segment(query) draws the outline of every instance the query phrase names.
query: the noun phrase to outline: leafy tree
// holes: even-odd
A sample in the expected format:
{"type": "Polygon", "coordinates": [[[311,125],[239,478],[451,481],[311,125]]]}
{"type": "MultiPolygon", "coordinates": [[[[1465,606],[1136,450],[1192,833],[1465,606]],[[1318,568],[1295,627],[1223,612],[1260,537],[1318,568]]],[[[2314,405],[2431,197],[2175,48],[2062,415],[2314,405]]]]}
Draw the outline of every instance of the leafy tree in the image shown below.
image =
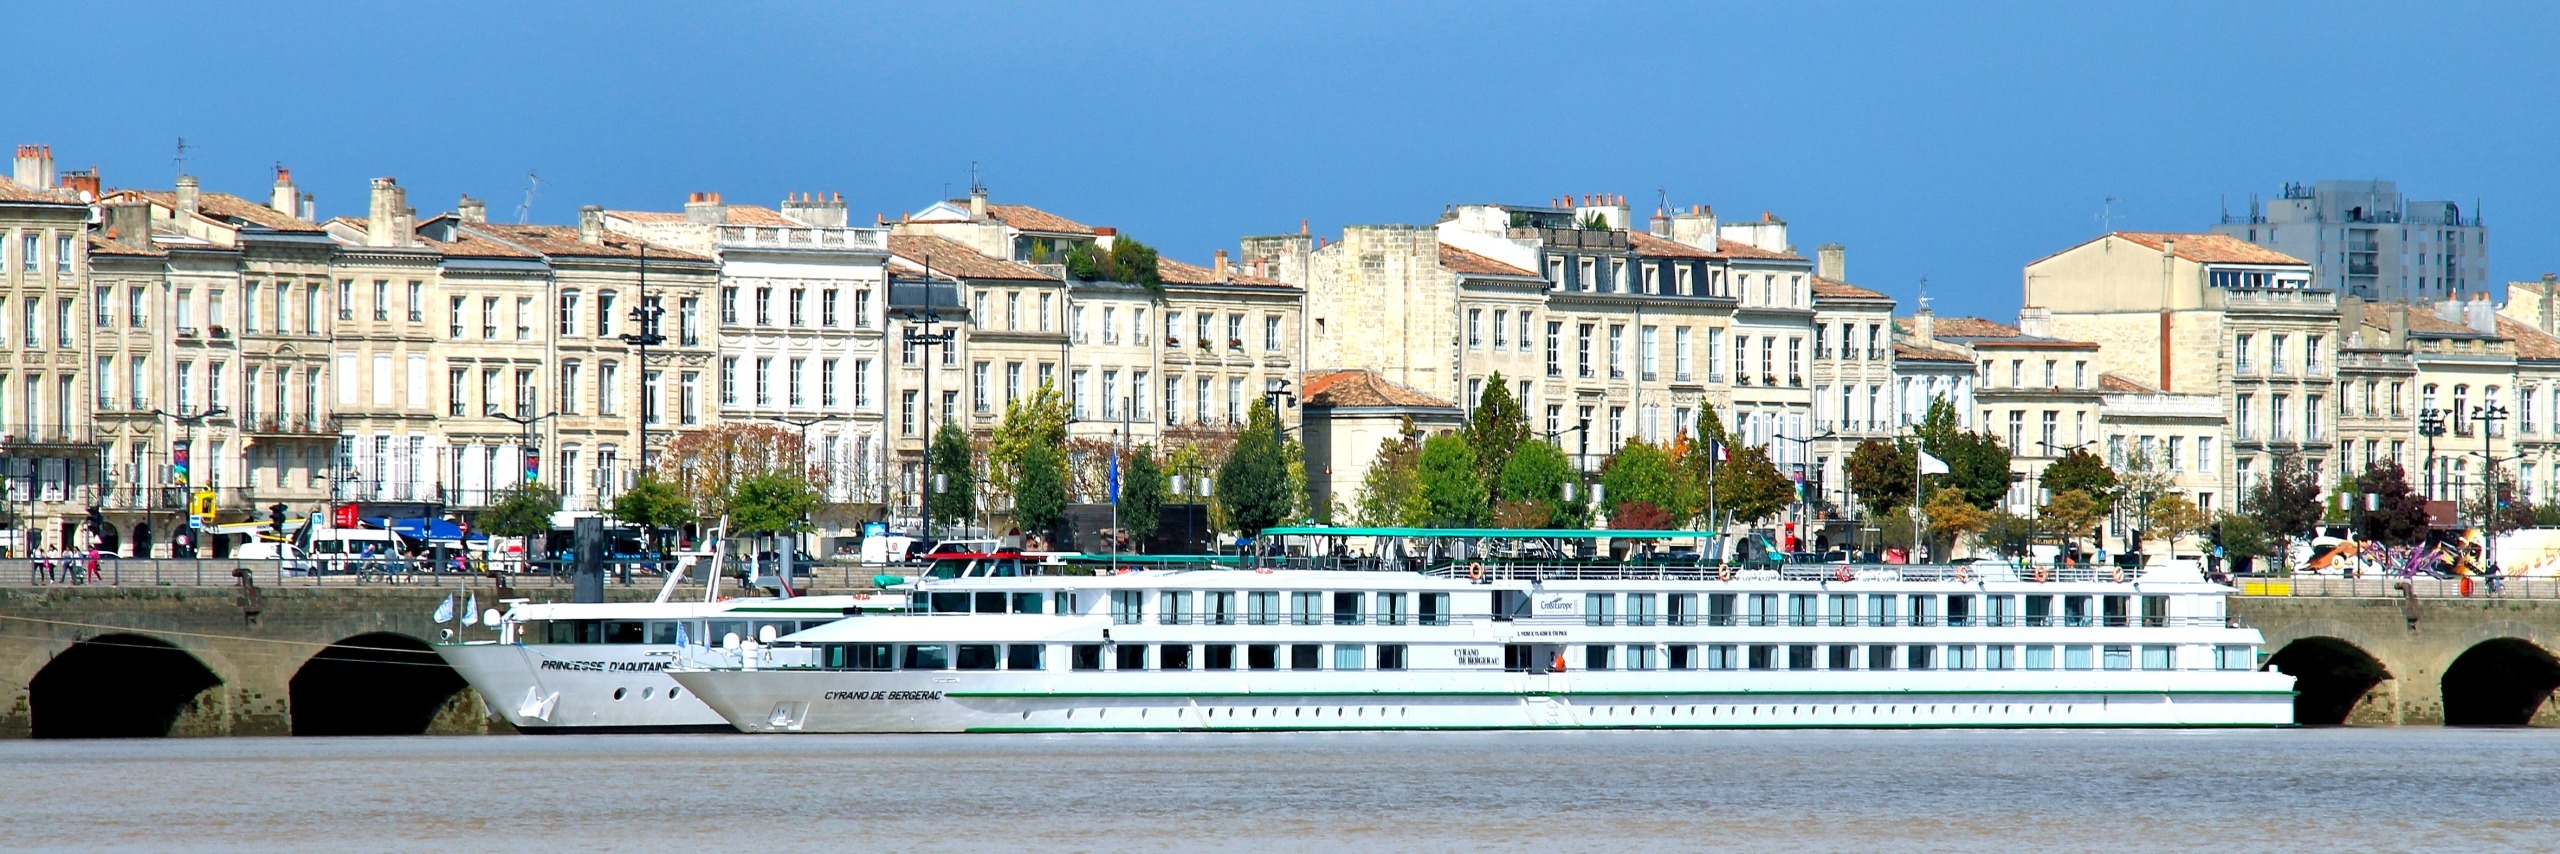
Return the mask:
{"type": "Polygon", "coordinates": [[[1016,496],[1022,469],[1021,462],[1028,450],[1035,447],[1062,448],[1067,440],[1067,422],[1071,413],[1055,385],[1044,382],[1029,395],[1008,403],[1002,421],[990,434],[987,452],[987,483],[995,495],[1016,496]]]}
{"type": "MultiPolygon", "coordinates": [[[[2248,492],[2245,511],[2261,524],[2265,533],[2273,541],[2280,568],[2289,569],[2290,547],[2295,539],[2311,536],[2322,516],[2321,493],[2316,477],[2298,457],[2281,457],[2267,476],[2248,492]]],[[[2230,549],[2226,528],[2226,552],[2230,549]]]]}
{"type": "Polygon", "coordinates": [[[625,523],[642,527],[647,530],[652,548],[659,547],[659,529],[679,524],[695,518],[689,499],[676,487],[652,474],[643,474],[633,487],[616,497],[611,507],[611,517],[625,523]]]}
{"type": "Polygon", "coordinates": [[[1961,489],[1950,486],[1941,486],[1934,491],[1930,500],[1922,509],[1931,542],[1945,542],[1948,548],[1937,551],[1951,556],[1953,546],[1964,538],[1986,530],[1991,523],[1991,513],[1972,504],[1961,489]]]}
{"type": "Polygon", "coordinates": [[[1115,237],[1111,249],[1105,250],[1092,243],[1080,243],[1069,249],[1064,259],[1069,275],[1083,281],[1114,281],[1140,285],[1153,289],[1161,289],[1159,256],[1156,250],[1130,237],[1115,237]]]}
{"type": "Polygon", "coordinates": [[[1279,436],[1277,419],[1266,398],[1253,403],[1246,429],[1239,434],[1234,449],[1220,470],[1215,489],[1231,530],[1250,536],[1288,519],[1296,502],[1284,443],[1279,436]]]}
{"type": "Polygon", "coordinates": [[[2074,448],[2048,465],[2039,477],[2039,483],[2043,490],[2057,496],[2064,492],[2079,491],[2103,507],[2113,502],[2117,495],[2118,477],[2101,458],[2084,450],[2074,448]]]}
{"type": "Polygon", "coordinates": [[[1494,488],[1493,495],[1498,498],[1514,498],[1498,490],[1501,475],[1509,458],[1530,439],[1530,428],[1524,411],[1510,391],[1502,374],[1497,371],[1490,376],[1464,429],[1464,437],[1474,452],[1480,479],[1494,488]]]}
{"type": "Polygon", "coordinates": [[[1605,216],[1599,212],[1594,211],[1585,215],[1579,222],[1579,227],[1584,230],[1597,231],[1605,231],[1610,230],[1609,222],[1605,216]]]}
{"type": "MultiPolygon", "coordinates": [[[[2161,502],[2173,497],[2176,475],[2158,464],[2150,455],[2137,448],[2123,455],[2123,463],[2116,473],[2115,505],[2126,512],[2142,530],[2133,532],[2138,536],[2148,536],[2153,525],[2145,516],[2147,507],[2157,507],[2161,502]]],[[[2172,541],[2172,549],[2181,530],[2190,530],[2210,522],[2206,521],[2183,529],[2165,531],[2172,541]]],[[[2133,544],[2135,550],[2140,551],[2143,544],[2138,541],[2133,544]]],[[[2190,501],[2187,506],[2191,511],[2194,505],[2190,501]]]]}
{"type": "Polygon", "coordinates": [[[2236,563],[2274,555],[2278,544],[2265,525],[2252,515],[2224,513],[2216,520],[2213,530],[2224,557],[2236,563]]]}
{"type": "Polygon", "coordinates": [[[1667,508],[1682,506],[1683,488],[1665,448],[1637,439],[1630,439],[1616,451],[1601,470],[1602,492],[1613,528],[1624,527],[1619,518],[1628,506],[1639,503],[1651,505],[1657,513],[1668,514],[1667,508]]]}
{"type": "Polygon", "coordinates": [[[1494,526],[1515,529],[1532,529],[1562,527],[1553,523],[1557,511],[1549,502],[1529,500],[1505,500],[1496,504],[1494,511],[1494,526]]]}
{"type": "Polygon", "coordinates": [[[1036,445],[1029,448],[1016,460],[1015,503],[1015,522],[1024,533],[1044,534],[1054,532],[1062,519],[1067,501],[1063,457],[1056,446],[1036,445]]]}
{"type": "Polygon", "coordinates": [[[796,478],[821,492],[830,486],[830,474],[823,465],[813,465],[796,431],[768,424],[732,423],[709,429],[680,431],[659,456],[653,473],[676,486],[692,504],[696,518],[715,518],[730,514],[729,501],[736,493],[736,485],[761,474],[780,474],[796,478]]]}
{"type": "Polygon", "coordinates": [[[1655,504],[1644,501],[1618,502],[1610,520],[1610,528],[1621,530],[1668,530],[1675,524],[1670,512],[1655,504]]]}
{"type": "Polygon", "coordinates": [[[818,491],[806,480],[781,472],[763,472],[738,481],[726,503],[731,530],[736,533],[750,535],[772,535],[797,532],[806,529],[805,519],[818,503],[818,491]]]}
{"type": "Polygon", "coordinates": [[[1849,486],[1872,519],[1882,517],[1888,509],[1908,503],[1915,491],[1916,457],[1905,448],[1883,440],[1870,438],[1861,442],[1846,459],[1845,466],[1849,486]]]}
{"type": "Polygon", "coordinates": [[[975,469],[971,444],[964,429],[947,421],[935,431],[929,450],[934,476],[944,484],[939,492],[934,492],[935,484],[924,484],[929,493],[930,525],[938,523],[965,522],[972,516],[975,505],[975,469]]]}
{"type": "Polygon", "coordinates": [[[2038,511],[2037,522],[2039,530],[2053,536],[2058,542],[2065,543],[2084,535],[2094,535],[2096,526],[2107,515],[2107,505],[2099,499],[2080,489],[2068,489],[2054,493],[2038,511]]]}
{"type": "Polygon", "coordinates": [[[1953,406],[1941,398],[1932,402],[1915,432],[1920,438],[1922,448],[1948,465],[1949,469],[1945,482],[1962,490],[1967,501],[1985,510],[1997,507],[2010,489],[2010,452],[1989,434],[1959,430],[1953,406]]]}
{"type": "Polygon", "coordinates": [[[2368,467],[2354,482],[2356,508],[2351,512],[2356,521],[2355,528],[2359,540],[2378,542],[2388,546],[2406,546],[2417,542],[2424,537],[2428,529],[2425,501],[2408,483],[2405,470],[2395,461],[2387,458],[2368,467]],[[2378,509],[2366,510],[2363,502],[2366,494],[2377,495],[2378,509]]]}
{"type": "Polygon", "coordinates": [[[2034,519],[2010,513],[2005,510],[1983,512],[1982,529],[1974,534],[1974,541],[1977,547],[1988,547],[2012,558],[2028,554],[2037,528],[2034,519]]]}
{"type": "Polygon", "coordinates": [[[1354,510],[1355,519],[1363,526],[1392,527],[1422,525],[1428,516],[1429,508],[1424,498],[1420,473],[1421,445],[1408,418],[1402,435],[1383,440],[1364,477],[1354,510]]]}
{"type": "Polygon", "coordinates": [[[1440,433],[1423,441],[1419,457],[1418,475],[1429,524],[1436,527],[1469,527],[1482,525],[1490,517],[1490,503],[1486,486],[1478,471],[1474,451],[1465,438],[1453,433],[1440,433]]]}
{"type": "Polygon", "coordinates": [[[1708,527],[1717,524],[1715,509],[1709,504],[1710,493],[1715,493],[1716,504],[1725,504],[1717,478],[1728,474],[1727,463],[1713,459],[1718,448],[1731,453],[1732,444],[1713,408],[1702,406],[1696,435],[1691,437],[1684,434],[1675,440],[1675,463],[1680,480],[1683,484],[1682,506],[1670,508],[1679,519],[1698,519],[1708,527]]]}
{"type": "Polygon", "coordinates": [[[2487,480],[2481,482],[2478,489],[2463,497],[2460,516],[2476,525],[2488,525],[2494,515],[2495,527],[2503,532],[2533,526],[2536,514],[2531,502],[2519,496],[2513,474],[2498,467],[2486,473],[2488,478],[2495,478],[2496,488],[2494,502],[2488,499],[2489,491],[2487,480]]]}
{"type": "MultiPolygon", "coordinates": [[[[2212,518],[2185,496],[2173,493],[2160,496],[2149,504],[2147,516],[2140,520],[2145,535],[2164,538],[2168,541],[2170,550],[2175,551],[2179,538],[2211,528],[2212,518]]],[[[2142,548],[2142,543],[2136,542],[2137,549],[2142,548]]]]}
{"type": "Polygon", "coordinates": [[[1498,494],[1505,497],[1496,514],[1502,516],[1501,507],[1520,503],[1536,508],[1545,515],[1534,515],[1525,510],[1517,511],[1506,521],[1497,521],[1505,527],[1557,528],[1580,527],[1585,524],[1585,509],[1579,495],[1567,499],[1567,487],[1576,482],[1577,475],[1562,451],[1543,441],[1530,441],[1520,445],[1505,464],[1500,476],[1498,494]]]}
{"type": "Polygon", "coordinates": [[[1131,453],[1129,462],[1124,466],[1121,496],[1120,523],[1136,546],[1141,549],[1146,541],[1152,538],[1158,527],[1167,490],[1165,473],[1155,460],[1153,446],[1141,446],[1131,453]]]}
{"type": "Polygon", "coordinates": [[[1764,448],[1733,450],[1728,461],[1719,465],[1717,480],[1717,501],[1732,520],[1749,522],[1766,518],[1782,510],[1794,500],[1794,483],[1779,473],[1764,448]]]}
{"type": "Polygon", "coordinates": [[[550,529],[551,521],[562,505],[558,493],[543,485],[534,484],[510,490],[476,516],[475,525],[483,532],[494,536],[511,537],[526,537],[546,534],[550,529]]]}

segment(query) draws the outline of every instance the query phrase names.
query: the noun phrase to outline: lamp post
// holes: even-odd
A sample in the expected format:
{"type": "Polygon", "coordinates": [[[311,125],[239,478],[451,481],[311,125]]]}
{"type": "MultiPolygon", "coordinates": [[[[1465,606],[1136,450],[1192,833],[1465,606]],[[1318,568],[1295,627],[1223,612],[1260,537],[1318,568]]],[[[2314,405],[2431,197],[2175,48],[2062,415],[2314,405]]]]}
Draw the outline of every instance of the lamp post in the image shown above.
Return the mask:
{"type": "Polygon", "coordinates": [[[648,346],[665,344],[666,338],[658,332],[663,309],[659,303],[659,296],[646,292],[646,246],[641,247],[639,275],[641,294],[629,316],[638,326],[637,331],[617,336],[621,340],[637,349],[640,412],[635,413],[638,446],[636,452],[636,470],[646,470],[650,462],[647,426],[658,402],[649,384],[648,346]]]}
{"type": "MultiPolygon", "coordinates": [[[[218,405],[206,408],[190,414],[184,412],[172,413],[156,409],[152,410],[153,415],[172,419],[186,429],[185,438],[178,442],[172,452],[172,465],[178,480],[179,497],[192,517],[192,459],[191,450],[196,426],[206,420],[227,413],[226,409],[218,405]]],[[[191,537],[188,542],[190,550],[196,547],[191,537]]]]}
{"type": "Polygon", "coordinates": [[[2438,498],[2437,463],[2435,452],[2435,440],[2445,433],[2449,413],[2445,410],[2430,407],[2421,410],[2418,421],[2418,432],[2426,441],[2425,481],[2427,499],[2434,500],[2438,498]]]}
{"type": "MultiPolygon", "coordinates": [[[[1577,434],[1578,446],[1574,468],[1576,479],[1573,485],[1577,493],[1567,498],[1581,499],[1580,491],[1587,491],[1587,477],[1588,435],[1589,419],[1585,418],[1577,421],[1574,425],[1551,431],[1542,431],[1536,434],[1541,438],[1552,442],[1563,433],[1572,432],[1577,434]]],[[[1714,507],[1712,473],[1710,479],[1710,507],[1714,507]]]]}
{"type": "Polygon", "coordinates": [[[544,420],[556,417],[558,412],[529,417],[512,415],[495,406],[487,408],[486,416],[514,423],[523,428],[523,443],[520,449],[520,487],[537,484],[539,468],[540,452],[537,425],[544,420]]]}
{"type": "Polygon", "coordinates": [[[922,463],[919,506],[921,522],[927,541],[934,538],[934,522],[931,502],[935,492],[932,468],[932,453],[934,436],[932,377],[938,368],[936,348],[953,346],[957,329],[937,329],[942,320],[932,306],[932,283],[928,262],[928,273],[925,281],[927,309],[907,316],[911,326],[902,330],[901,340],[905,346],[921,349],[922,353],[922,415],[920,422],[923,428],[922,463]]]}
{"type": "Polygon", "coordinates": [[[2521,454],[2503,459],[2496,455],[2491,444],[2496,422],[2507,419],[2509,410],[2493,400],[2475,407],[2467,419],[2480,421],[2483,447],[2480,453],[2484,463],[2484,490],[2481,516],[2484,530],[2482,547],[2487,576],[2494,578],[2499,572],[2495,551],[2496,531],[2501,504],[2498,498],[2498,467],[2503,462],[2514,459],[2521,459],[2521,454]]]}
{"type": "MultiPolygon", "coordinates": [[[[1799,438],[1773,432],[1772,438],[1795,443],[1798,450],[1793,463],[1797,473],[1796,483],[1798,488],[1799,542],[1794,545],[1801,546],[1805,540],[1801,535],[1810,533],[1810,498],[1812,493],[1807,487],[1809,466],[1807,462],[1810,441],[1834,438],[1839,434],[1834,430],[1827,428],[1815,436],[1799,438]]],[[[1798,548],[1790,551],[1802,551],[1798,548]]]]}
{"type": "MultiPolygon", "coordinates": [[[[803,477],[807,477],[810,456],[808,431],[810,427],[818,424],[841,420],[841,416],[829,413],[807,418],[794,418],[786,416],[768,416],[769,420],[797,428],[799,448],[801,456],[800,466],[803,477]]],[[[831,467],[825,487],[820,491],[823,498],[827,489],[831,489],[833,473],[831,467]]],[[[810,521],[804,517],[804,523],[810,521]]],[[[797,544],[795,535],[795,549],[797,544]]],[[[796,559],[796,553],[792,559],[796,559]]]]}

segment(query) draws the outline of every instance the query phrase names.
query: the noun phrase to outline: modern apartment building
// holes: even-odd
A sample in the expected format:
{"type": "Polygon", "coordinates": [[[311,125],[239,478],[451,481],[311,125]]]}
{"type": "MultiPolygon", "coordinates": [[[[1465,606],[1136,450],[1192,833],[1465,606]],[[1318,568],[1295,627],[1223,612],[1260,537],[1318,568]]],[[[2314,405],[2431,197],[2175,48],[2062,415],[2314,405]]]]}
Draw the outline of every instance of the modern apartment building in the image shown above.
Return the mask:
{"type": "Polygon", "coordinates": [[[2452,201],[2408,201],[2389,180],[2323,180],[2311,184],[2287,183],[2278,198],[2261,203],[2253,196],[2245,214],[2226,214],[2211,231],[2308,261],[2313,268],[2313,287],[2368,300],[2399,302],[2432,302],[2489,293],[2487,231],[2476,208],[2467,215],[2452,201]]]}

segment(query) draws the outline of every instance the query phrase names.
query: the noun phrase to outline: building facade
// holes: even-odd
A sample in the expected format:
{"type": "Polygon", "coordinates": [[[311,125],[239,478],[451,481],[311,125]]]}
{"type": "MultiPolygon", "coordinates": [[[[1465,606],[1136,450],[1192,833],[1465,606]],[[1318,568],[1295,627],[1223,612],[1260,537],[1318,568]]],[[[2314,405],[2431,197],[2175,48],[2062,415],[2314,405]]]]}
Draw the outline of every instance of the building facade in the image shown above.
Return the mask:
{"type": "Polygon", "coordinates": [[[2487,231],[2476,209],[2467,215],[2452,201],[2407,201],[2392,180],[2324,180],[2309,184],[2285,184],[2279,197],[2262,204],[2253,196],[2244,215],[2226,215],[2211,231],[2311,262],[2313,286],[2345,296],[2387,302],[2433,302],[2489,293],[2487,231]]]}

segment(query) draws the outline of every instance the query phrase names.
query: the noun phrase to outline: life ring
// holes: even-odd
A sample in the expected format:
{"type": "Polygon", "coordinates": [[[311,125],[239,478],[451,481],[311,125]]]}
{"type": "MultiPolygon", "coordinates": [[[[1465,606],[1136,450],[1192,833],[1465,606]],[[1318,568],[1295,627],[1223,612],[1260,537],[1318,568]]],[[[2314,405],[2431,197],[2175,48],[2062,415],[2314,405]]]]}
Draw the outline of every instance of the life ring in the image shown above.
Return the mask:
{"type": "Polygon", "coordinates": [[[1842,582],[1848,582],[1852,580],[1852,574],[1848,564],[1844,563],[1838,569],[1835,574],[1836,580],[1842,582]]]}
{"type": "Polygon", "coordinates": [[[1953,578],[1958,584],[1969,583],[1969,570],[1963,566],[1959,566],[1955,568],[1953,578]]]}
{"type": "Polygon", "coordinates": [[[1273,574],[1273,569],[1266,567],[1257,567],[1255,570],[1256,574],[1267,575],[1273,574]]]}
{"type": "Polygon", "coordinates": [[[2033,580],[2038,583],[2045,583],[2051,581],[2051,569],[2044,567],[2037,567],[2033,572],[2033,580]]]}
{"type": "Polygon", "coordinates": [[[871,598],[871,594],[865,593],[857,593],[852,595],[852,598],[857,601],[867,600],[871,598]]]}
{"type": "Polygon", "coordinates": [[[2110,570],[2110,579],[2115,583],[2124,583],[2126,580],[2126,573],[2122,567],[2117,567],[2110,570]]]}
{"type": "Polygon", "coordinates": [[[1468,576],[1472,582],[1479,583],[1483,581],[1485,574],[1483,566],[1480,562],[1470,563],[1468,576]]]}
{"type": "Polygon", "coordinates": [[[1717,580],[1724,582],[1729,582],[1733,580],[1733,569],[1729,566],[1719,566],[1717,573],[1717,580]]]}

